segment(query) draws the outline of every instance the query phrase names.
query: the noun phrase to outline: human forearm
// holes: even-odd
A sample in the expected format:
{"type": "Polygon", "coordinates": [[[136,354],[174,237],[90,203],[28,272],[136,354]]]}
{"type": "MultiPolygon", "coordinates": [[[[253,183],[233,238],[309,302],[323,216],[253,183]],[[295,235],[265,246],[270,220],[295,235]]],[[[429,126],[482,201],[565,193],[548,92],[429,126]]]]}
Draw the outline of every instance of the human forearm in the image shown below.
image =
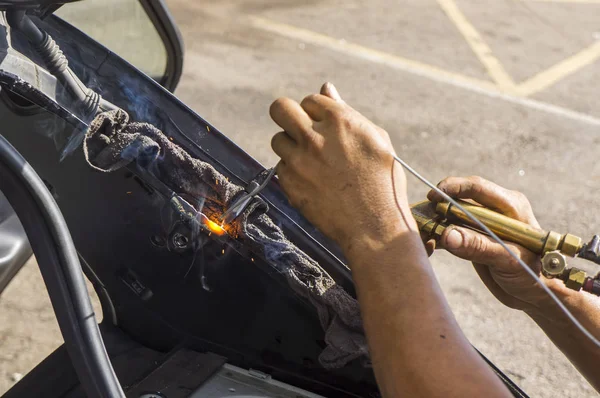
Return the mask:
{"type": "Polygon", "coordinates": [[[387,397],[404,396],[505,396],[508,392],[466,340],[445,301],[411,217],[399,217],[395,228],[387,227],[384,235],[379,239],[367,239],[362,243],[354,243],[348,254],[349,263],[352,268],[376,376],[383,395],[387,397]]]}
{"type": "MultiPolygon", "coordinates": [[[[596,390],[600,392],[600,375],[597,370],[600,363],[600,348],[582,334],[559,308],[549,300],[540,305],[537,310],[528,312],[531,317],[588,381],[593,385],[596,390]]],[[[565,305],[582,324],[587,329],[595,336],[600,336],[600,298],[584,292],[578,292],[568,289],[559,281],[549,281],[549,286],[565,305]]]]}
{"type": "MultiPolygon", "coordinates": [[[[461,258],[472,261],[477,272],[483,282],[500,301],[511,308],[523,310],[541,327],[548,336],[592,384],[600,392],[600,375],[597,371],[597,365],[600,360],[600,349],[581,332],[577,328],[551,299],[539,283],[533,283],[531,276],[523,267],[508,254],[504,247],[489,237],[467,228],[454,227],[446,229],[439,241],[440,246],[461,258]]],[[[480,177],[448,177],[439,183],[438,187],[451,196],[474,201],[484,206],[498,211],[505,215],[528,224],[534,228],[541,229],[528,200],[523,194],[499,186],[480,177]]],[[[569,289],[558,279],[542,280],[551,289],[583,326],[595,336],[600,339],[600,299],[584,292],[577,292],[569,289]]],[[[540,256],[516,244],[506,242],[506,246],[542,279],[541,272],[542,265],[540,256]]],[[[438,201],[442,200],[441,196],[432,191],[428,195],[431,200],[438,201]]]]}
{"type": "Polygon", "coordinates": [[[395,164],[389,135],[346,104],[332,85],[324,84],[320,95],[310,95],[299,104],[283,97],[274,102],[270,110],[273,120],[284,130],[273,137],[272,148],[282,158],[277,167],[279,182],[292,205],[300,209],[303,215],[326,235],[341,245],[352,268],[376,376],[381,390],[386,397],[407,396],[507,396],[508,392],[468,343],[460,331],[437,284],[406,200],[406,178],[401,168],[395,164]]]}

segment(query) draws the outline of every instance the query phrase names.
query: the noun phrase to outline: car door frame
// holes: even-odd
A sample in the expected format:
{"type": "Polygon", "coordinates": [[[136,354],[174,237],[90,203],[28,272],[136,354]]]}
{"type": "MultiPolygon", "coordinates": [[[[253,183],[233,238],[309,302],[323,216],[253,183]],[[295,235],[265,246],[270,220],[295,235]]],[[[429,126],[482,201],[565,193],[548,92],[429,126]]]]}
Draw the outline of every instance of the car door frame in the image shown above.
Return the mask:
{"type": "Polygon", "coordinates": [[[167,62],[164,74],[158,83],[171,92],[174,92],[180,80],[183,70],[184,55],[185,53],[183,40],[179,30],[164,0],[138,0],[150,19],[162,40],[167,54],[167,62]]]}

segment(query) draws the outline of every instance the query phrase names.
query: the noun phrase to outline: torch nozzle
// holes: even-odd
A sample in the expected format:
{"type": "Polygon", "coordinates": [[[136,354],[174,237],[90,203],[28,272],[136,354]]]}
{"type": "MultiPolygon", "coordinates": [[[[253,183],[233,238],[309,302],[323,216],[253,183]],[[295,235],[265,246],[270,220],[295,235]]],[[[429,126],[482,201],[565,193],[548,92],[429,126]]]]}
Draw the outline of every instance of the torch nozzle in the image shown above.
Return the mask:
{"type": "Polygon", "coordinates": [[[250,203],[254,197],[255,197],[266,188],[268,183],[276,173],[276,168],[267,169],[262,172],[250,182],[246,188],[246,192],[236,199],[223,214],[220,218],[221,225],[225,225],[230,223],[240,216],[250,203]]]}

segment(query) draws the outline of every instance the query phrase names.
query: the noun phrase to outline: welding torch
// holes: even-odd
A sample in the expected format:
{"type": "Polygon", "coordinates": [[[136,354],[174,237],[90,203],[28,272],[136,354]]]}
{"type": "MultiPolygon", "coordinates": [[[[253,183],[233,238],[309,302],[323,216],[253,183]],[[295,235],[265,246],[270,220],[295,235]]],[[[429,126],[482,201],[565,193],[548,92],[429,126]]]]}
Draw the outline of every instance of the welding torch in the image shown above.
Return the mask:
{"type": "MultiPolygon", "coordinates": [[[[506,216],[488,208],[467,202],[458,200],[459,204],[468,212],[472,214],[500,238],[506,241],[518,244],[541,256],[542,268],[542,274],[547,278],[557,278],[563,281],[568,288],[577,291],[582,290],[600,296],[600,273],[593,277],[589,277],[585,271],[574,267],[568,267],[566,257],[579,257],[593,262],[600,265],[600,237],[596,235],[586,244],[581,238],[569,233],[563,234],[553,231],[545,231],[506,216]]],[[[425,238],[439,240],[446,229],[454,225],[467,227],[476,231],[483,233],[471,219],[460,209],[447,202],[436,202],[424,201],[411,205],[411,210],[421,233],[425,238]]]]}

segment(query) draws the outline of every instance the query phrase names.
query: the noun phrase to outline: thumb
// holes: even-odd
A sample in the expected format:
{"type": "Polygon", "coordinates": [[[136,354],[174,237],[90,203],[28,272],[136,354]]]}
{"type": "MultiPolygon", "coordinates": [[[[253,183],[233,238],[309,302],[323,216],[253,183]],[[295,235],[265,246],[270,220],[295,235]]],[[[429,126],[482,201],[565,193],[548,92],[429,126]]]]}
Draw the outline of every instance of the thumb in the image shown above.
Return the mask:
{"type": "Polygon", "coordinates": [[[321,88],[320,93],[325,96],[329,97],[337,102],[344,102],[341,97],[337,90],[333,84],[329,82],[325,82],[321,88]]]}
{"type": "MultiPolygon", "coordinates": [[[[515,260],[499,243],[487,236],[472,230],[460,227],[451,226],[444,231],[440,240],[441,247],[458,257],[476,263],[485,264],[492,267],[505,267],[509,264],[514,264],[515,260]]],[[[510,243],[506,243],[510,250],[514,252],[520,259],[529,255],[534,256],[534,254],[529,252],[523,247],[510,243]]]]}

